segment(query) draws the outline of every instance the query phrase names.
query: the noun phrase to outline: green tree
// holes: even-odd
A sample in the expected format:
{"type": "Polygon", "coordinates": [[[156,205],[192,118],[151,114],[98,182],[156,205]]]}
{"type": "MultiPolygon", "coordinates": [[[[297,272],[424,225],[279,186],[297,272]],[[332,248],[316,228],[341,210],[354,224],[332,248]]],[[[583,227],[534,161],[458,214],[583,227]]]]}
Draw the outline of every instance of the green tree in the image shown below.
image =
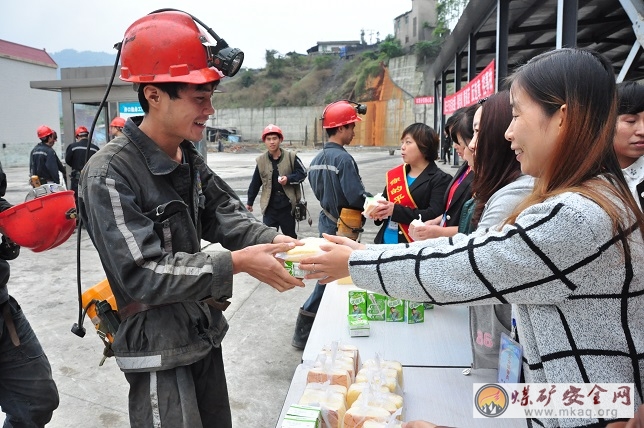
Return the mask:
{"type": "Polygon", "coordinates": [[[379,49],[387,58],[391,58],[403,56],[405,53],[401,45],[400,40],[396,39],[394,35],[388,35],[385,39],[380,45],[379,49]]]}
{"type": "Polygon", "coordinates": [[[242,87],[247,88],[251,86],[255,81],[255,78],[253,74],[254,73],[249,70],[245,70],[242,74],[240,78],[242,87]]]}

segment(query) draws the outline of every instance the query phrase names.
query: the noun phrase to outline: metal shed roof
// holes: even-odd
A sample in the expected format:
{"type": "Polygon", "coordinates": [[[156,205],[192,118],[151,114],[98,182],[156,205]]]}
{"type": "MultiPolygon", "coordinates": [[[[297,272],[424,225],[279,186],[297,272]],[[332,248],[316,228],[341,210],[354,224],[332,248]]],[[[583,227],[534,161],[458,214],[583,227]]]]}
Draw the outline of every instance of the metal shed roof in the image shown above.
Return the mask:
{"type": "MultiPolygon", "coordinates": [[[[498,69],[501,78],[534,56],[562,45],[562,25],[576,25],[576,47],[589,48],[602,53],[611,61],[617,75],[626,64],[628,69],[620,80],[644,80],[644,60],[641,46],[636,45],[637,35],[641,30],[644,4],[641,0],[471,0],[467,6],[453,31],[447,39],[436,61],[432,64],[430,72],[437,82],[441,80],[444,72],[448,82],[454,82],[455,64],[460,63],[461,81],[468,81],[469,56],[471,50],[474,58],[472,66],[477,69],[469,74],[472,78],[496,57],[499,64],[497,53],[499,24],[504,22],[503,11],[507,9],[507,68],[498,69]],[[464,59],[457,62],[455,58],[464,59]]],[[[503,67],[503,60],[498,66],[503,67]]]]}

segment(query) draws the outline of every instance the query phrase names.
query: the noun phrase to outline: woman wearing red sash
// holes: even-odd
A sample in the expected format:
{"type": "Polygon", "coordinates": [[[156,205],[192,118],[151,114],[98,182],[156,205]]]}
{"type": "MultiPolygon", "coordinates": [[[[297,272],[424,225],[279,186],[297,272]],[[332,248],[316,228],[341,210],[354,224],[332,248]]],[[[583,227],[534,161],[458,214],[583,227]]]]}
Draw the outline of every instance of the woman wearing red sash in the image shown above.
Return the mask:
{"type": "Polygon", "coordinates": [[[409,224],[420,216],[422,221],[432,219],[441,214],[443,210],[443,198],[452,176],[439,169],[435,162],[438,156],[439,138],[437,133],[430,127],[422,123],[414,123],[403,131],[401,139],[401,152],[404,163],[387,172],[386,177],[387,183],[383,195],[386,200],[380,201],[378,206],[373,210],[370,217],[374,219],[376,225],[383,224],[374,241],[376,243],[404,243],[413,241],[408,232],[409,224]]]}

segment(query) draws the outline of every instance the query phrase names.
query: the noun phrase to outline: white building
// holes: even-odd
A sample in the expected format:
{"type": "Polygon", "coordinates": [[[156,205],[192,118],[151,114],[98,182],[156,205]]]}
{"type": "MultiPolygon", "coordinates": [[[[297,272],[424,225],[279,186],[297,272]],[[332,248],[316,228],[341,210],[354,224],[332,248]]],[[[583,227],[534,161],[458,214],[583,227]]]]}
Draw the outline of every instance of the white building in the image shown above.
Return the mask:
{"type": "Polygon", "coordinates": [[[38,142],[36,131],[40,125],[47,125],[58,133],[60,139],[54,147],[60,157],[62,137],[60,126],[59,93],[52,91],[44,91],[30,87],[30,82],[36,80],[50,80],[57,79],[57,64],[46,51],[6,41],[0,40],[0,116],[0,160],[3,166],[24,166],[29,164],[29,154],[31,150],[38,142]]]}

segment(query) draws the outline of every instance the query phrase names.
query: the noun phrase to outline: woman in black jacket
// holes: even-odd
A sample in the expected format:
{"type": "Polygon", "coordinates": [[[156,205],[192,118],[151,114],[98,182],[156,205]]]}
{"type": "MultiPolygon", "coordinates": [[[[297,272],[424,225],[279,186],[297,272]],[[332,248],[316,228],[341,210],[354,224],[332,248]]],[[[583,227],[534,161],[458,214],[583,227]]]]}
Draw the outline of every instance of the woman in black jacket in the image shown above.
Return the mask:
{"type": "Polygon", "coordinates": [[[414,228],[414,240],[420,240],[438,237],[450,237],[457,233],[463,205],[473,196],[471,187],[474,174],[471,167],[472,152],[469,150],[468,146],[473,137],[473,117],[479,105],[475,104],[457,110],[448,120],[446,124],[446,131],[454,143],[454,147],[461,158],[465,160],[446,189],[443,199],[442,213],[435,217],[426,221],[424,226],[414,228]]]}
{"type": "Polygon", "coordinates": [[[439,169],[435,162],[438,156],[439,138],[436,132],[430,127],[422,123],[414,123],[403,131],[401,139],[401,152],[404,163],[387,172],[387,183],[383,195],[386,200],[380,201],[370,214],[370,218],[374,219],[376,225],[383,224],[375,239],[374,243],[401,243],[413,241],[408,233],[409,224],[415,219],[428,220],[440,215],[443,210],[443,196],[451,179],[450,175],[439,169]]]}

